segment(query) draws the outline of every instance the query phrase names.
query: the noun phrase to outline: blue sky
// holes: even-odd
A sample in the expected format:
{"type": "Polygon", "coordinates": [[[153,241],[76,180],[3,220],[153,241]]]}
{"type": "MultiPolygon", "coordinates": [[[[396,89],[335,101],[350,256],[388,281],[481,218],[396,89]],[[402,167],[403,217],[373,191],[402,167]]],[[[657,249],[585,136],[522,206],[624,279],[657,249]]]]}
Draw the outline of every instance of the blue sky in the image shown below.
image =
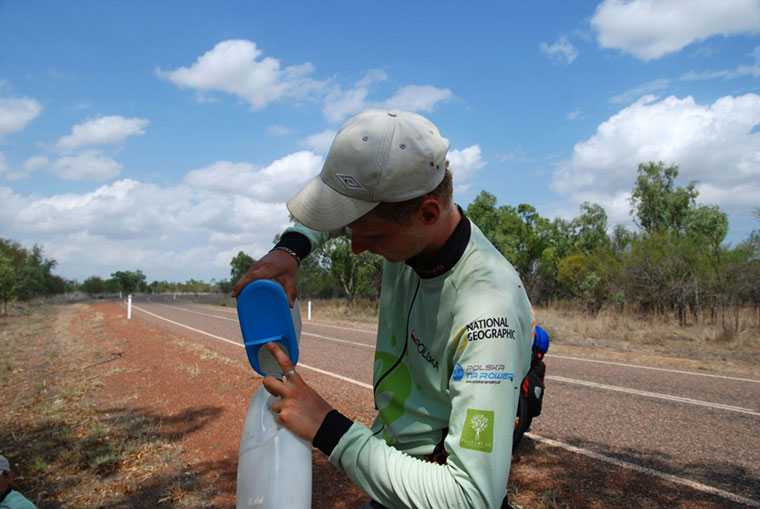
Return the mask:
{"type": "Polygon", "coordinates": [[[412,109],[430,118],[451,142],[450,158],[455,177],[455,200],[465,207],[484,189],[497,196],[499,204],[531,203],[544,217],[576,217],[584,200],[602,204],[611,222],[631,227],[629,198],[639,163],[651,160],[680,165],[680,185],[697,180],[701,203],[720,206],[730,217],[729,241],[735,245],[760,225],[751,211],[760,204],[760,4],[760,0],[635,0],[512,2],[306,2],[55,1],[0,1],[0,236],[30,246],[38,242],[59,263],[55,273],[81,281],[91,275],[106,277],[116,270],[143,270],[150,280],[228,279],[230,259],[241,249],[258,258],[270,249],[273,236],[289,224],[285,201],[319,171],[333,134],[350,115],[369,107],[412,109]]]}

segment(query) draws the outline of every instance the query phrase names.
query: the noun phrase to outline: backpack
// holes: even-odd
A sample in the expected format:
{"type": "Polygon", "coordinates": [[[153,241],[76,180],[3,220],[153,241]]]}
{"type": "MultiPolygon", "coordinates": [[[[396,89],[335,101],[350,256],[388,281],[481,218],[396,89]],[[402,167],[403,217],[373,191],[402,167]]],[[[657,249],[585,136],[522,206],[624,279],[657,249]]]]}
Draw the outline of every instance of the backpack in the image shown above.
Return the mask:
{"type": "Polygon", "coordinates": [[[532,356],[529,370],[522,382],[519,393],[518,406],[513,437],[513,451],[517,448],[525,432],[529,430],[533,418],[541,414],[544,391],[544,382],[546,366],[542,360],[549,347],[549,336],[540,326],[536,326],[532,348],[532,356]]]}

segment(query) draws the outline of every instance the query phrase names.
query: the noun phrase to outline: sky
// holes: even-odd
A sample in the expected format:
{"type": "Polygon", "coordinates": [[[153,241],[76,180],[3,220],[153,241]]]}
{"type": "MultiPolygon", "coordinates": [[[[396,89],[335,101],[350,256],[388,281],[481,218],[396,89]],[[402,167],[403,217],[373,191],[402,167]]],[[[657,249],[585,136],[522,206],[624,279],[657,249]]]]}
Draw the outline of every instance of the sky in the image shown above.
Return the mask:
{"type": "Polygon", "coordinates": [[[760,203],[760,0],[452,1],[173,1],[73,1],[0,0],[0,237],[43,247],[45,256],[58,262],[53,273],[78,281],[123,270],[143,270],[148,281],[222,280],[230,278],[230,260],[241,250],[258,259],[272,247],[273,237],[290,224],[285,202],[319,172],[335,131],[352,115],[366,108],[390,108],[417,112],[429,118],[451,142],[449,155],[455,183],[455,200],[465,208],[483,189],[496,196],[499,205],[532,204],[543,217],[576,218],[583,202],[599,203],[607,212],[611,228],[619,223],[634,230],[629,199],[640,162],[657,161],[679,166],[678,186],[695,180],[700,204],[719,206],[729,217],[728,243],[735,246],[760,226],[753,212],[760,203]]]}

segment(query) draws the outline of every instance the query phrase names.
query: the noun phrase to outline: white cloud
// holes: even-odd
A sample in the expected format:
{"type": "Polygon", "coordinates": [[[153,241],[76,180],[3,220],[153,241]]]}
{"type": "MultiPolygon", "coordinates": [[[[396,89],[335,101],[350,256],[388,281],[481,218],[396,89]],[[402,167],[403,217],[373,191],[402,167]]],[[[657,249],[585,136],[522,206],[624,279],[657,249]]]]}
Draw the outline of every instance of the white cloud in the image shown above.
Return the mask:
{"type": "Polygon", "coordinates": [[[622,93],[610,98],[610,102],[618,104],[628,104],[633,102],[643,96],[664,90],[670,85],[670,79],[657,79],[627,90],[622,93]]]}
{"type": "Polygon", "coordinates": [[[557,41],[550,45],[544,42],[539,45],[540,51],[555,60],[569,65],[577,58],[578,53],[574,46],[567,40],[566,36],[562,36],[557,41]]]}
{"type": "Polygon", "coordinates": [[[60,194],[48,197],[18,195],[8,188],[0,186],[0,221],[8,235],[18,239],[44,239],[45,254],[58,260],[57,274],[83,279],[91,275],[107,276],[113,271],[142,269],[150,279],[184,280],[190,277],[206,280],[229,277],[229,260],[241,249],[258,258],[271,248],[273,237],[289,224],[285,201],[320,170],[322,158],[310,152],[298,152],[279,159],[262,168],[243,162],[219,161],[205,168],[192,171],[178,184],[163,186],[125,179],[103,185],[91,192],[60,194]]]}
{"type": "Polygon", "coordinates": [[[481,149],[479,145],[473,145],[461,150],[450,150],[447,157],[450,163],[450,168],[457,185],[461,185],[466,183],[473,176],[475,172],[484,167],[487,163],[482,160],[481,149]]]}
{"type": "Polygon", "coordinates": [[[642,60],[648,61],[678,51],[695,41],[702,40],[715,35],[730,35],[742,33],[757,33],[760,28],[760,3],[754,0],[605,0],[596,10],[590,22],[597,32],[599,45],[604,48],[615,48],[632,54],[642,60]]]}
{"type": "Polygon", "coordinates": [[[72,127],[71,134],[62,137],[55,143],[58,149],[67,150],[89,145],[121,143],[129,136],[145,134],[144,128],[149,124],[149,119],[139,118],[125,118],[121,116],[105,116],[87,120],[72,127]]]}
{"type": "Polygon", "coordinates": [[[281,68],[280,61],[272,57],[258,58],[263,55],[254,42],[246,40],[227,40],[219,43],[212,49],[201,55],[191,67],[181,67],[172,71],[155,70],[158,76],[171,82],[178,86],[193,88],[201,94],[211,91],[221,91],[235,95],[249,103],[252,110],[262,109],[270,103],[285,97],[304,99],[324,85],[308,77],[314,72],[314,65],[307,63],[281,68]]]}
{"type": "Polygon", "coordinates": [[[318,153],[327,153],[337,132],[331,129],[327,129],[320,132],[308,136],[303,144],[318,153]]]}
{"type": "Polygon", "coordinates": [[[7,135],[23,130],[27,124],[41,113],[42,107],[36,100],[24,98],[0,98],[0,141],[7,135]]]}
{"type": "Polygon", "coordinates": [[[390,98],[384,102],[384,108],[418,112],[432,112],[437,103],[447,101],[452,98],[452,93],[448,88],[444,89],[437,88],[429,85],[409,85],[400,89],[390,98]]]}
{"type": "Polygon", "coordinates": [[[756,78],[760,77],[760,45],[753,50],[752,55],[755,61],[751,64],[738,65],[735,69],[727,69],[715,71],[689,71],[680,78],[687,81],[713,79],[721,78],[728,79],[732,79],[744,76],[751,76],[756,78]]]}
{"type": "Polygon", "coordinates": [[[272,125],[267,128],[267,135],[272,136],[277,136],[275,137],[284,136],[290,134],[291,131],[292,130],[284,126],[276,125],[272,125]]]}
{"type": "MultiPolygon", "coordinates": [[[[6,174],[6,179],[10,181],[16,181],[28,178],[33,172],[48,166],[49,162],[47,158],[43,156],[35,156],[28,159],[22,163],[21,169],[11,171],[6,174]]],[[[0,154],[0,162],[2,162],[2,154],[0,154]]]]}
{"type": "Polygon", "coordinates": [[[29,172],[33,172],[43,168],[47,166],[49,162],[48,158],[44,156],[34,156],[27,159],[22,165],[23,169],[29,172]]]}
{"type": "Polygon", "coordinates": [[[323,113],[326,119],[331,122],[338,122],[350,115],[357,113],[366,108],[368,103],[366,99],[370,91],[370,87],[379,82],[385,81],[387,77],[386,73],[380,70],[375,69],[369,71],[362,79],[358,81],[352,89],[344,90],[340,87],[336,87],[327,94],[324,100],[323,113]]]}
{"type": "Polygon", "coordinates": [[[628,220],[628,209],[623,205],[634,184],[638,164],[655,161],[678,165],[680,186],[695,179],[702,194],[699,201],[718,205],[727,212],[742,212],[760,196],[760,134],[752,131],[760,121],[760,95],[748,94],[743,96],[725,96],[708,105],[697,104],[692,97],[680,98],[671,96],[659,101],[653,96],[648,96],[625,108],[601,124],[591,138],[575,145],[572,158],[561,165],[554,175],[551,186],[556,192],[567,195],[575,204],[585,200],[596,201],[609,209],[613,223],[628,220]]]}
{"type": "Polygon", "coordinates": [[[322,164],[322,157],[308,151],[303,151],[288,155],[263,168],[257,168],[249,163],[235,163],[227,161],[219,161],[205,168],[194,170],[188,173],[183,180],[183,184],[194,189],[218,192],[227,195],[240,195],[251,199],[268,202],[284,201],[319,172],[322,164]]]}
{"type": "Polygon", "coordinates": [[[1,151],[0,154],[0,173],[4,173],[7,169],[6,157],[5,156],[1,151]]]}
{"type": "Polygon", "coordinates": [[[387,79],[385,72],[378,70],[370,70],[352,89],[346,90],[336,87],[325,97],[323,111],[325,118],[331,122],[338,122],[353,114],[368,108],[396,109],[419,112],[431,112],[439,102],[449,101],[453,96],[451,90],[438,88],[430,85],[408,85],[397,90],[394,95],[383,101],[373,101],[368,99],[372,86],[387,79]]]}
{"type": "Polygon", "coordinates": [[[569,112],[565,117],[569,120],[573,120],[580,119],[584,118],[582,109],[576,109],[574,110],[569,112]]]}
{"type": "Polygon", "coordinates": [[[121,171],[122,165],[107,157],[91,151],[88,151],[75,156],[65,156],[58,159],[53,162],[50,167],[50,171],[55,174],[60,178],[66,180],[89,180],[98,181],[107,180],[117,176],[121,171]]]}

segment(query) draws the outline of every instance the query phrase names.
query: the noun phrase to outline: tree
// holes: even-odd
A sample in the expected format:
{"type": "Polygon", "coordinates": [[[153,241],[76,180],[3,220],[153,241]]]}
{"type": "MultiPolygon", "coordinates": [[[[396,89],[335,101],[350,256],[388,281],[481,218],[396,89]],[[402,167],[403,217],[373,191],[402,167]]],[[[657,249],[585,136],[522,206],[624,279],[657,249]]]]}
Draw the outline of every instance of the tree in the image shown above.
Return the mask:
{"type": "Polygon", "coordinates": [[[496,208],[496,197],[483,190],[467,209],[467,215],[481,230],[489,240],[512,264],[520,275],[530,298],[534,299],[538,298],[542,286],[541,281],[542,274],[546,273],[550,274],[554,269],[546,271],[541,262],[555,260],[556,255],[544,251],[551,248],[552,223],[539,215],[534,207],[528,204],[520,204],[517,208],[510,206],[501,206],[496,208]]]}
{"type": "Polygon", "coordinates": [[[230,281],[234,284],[241,278],[244,276],[250,267],[255,261],[253,258],[241,250],[235,257],[233,257],[230,263],[231,269],[230,273],[231,277],[230,281]]]}
{"type": "Polygon", "coordinates": [[[0,254],[0,300],[3,305],[4,314],[7,314],[7,307],[9,302],[13,299],[15,292],[16,275],[10,258],[1,253],[0,254]]]}
{"type": "Polygon", "coordinates": [[[121,291],[125,293],[132,293],[136,291],[142,291],[147,288],[146,277],[140,269],[136,271],[118,271],[111,274],[111,281],[113,281],[118,291],[121,291]]]}
{"type": "Polygon", "coordinates": [[[81,290],[91,296],[104,294],[106,291],[106,285],[105,281],[101,278],[97,276],[91,276],[84,280],[80,287],[81,290]]]}
{"type": "Polygon", "coordinates": [[[693,181],[685,187],[675,187],[675,180],[678,175],[678,166],[665,167],[664,162],[650,163],[638,165],[638,176],[631,197],[631,214],[634,215],[634,220],[642,230],[648,233],[663,231],[680,232],[689,211],[694,205],[698,192],[693,181]]]}
{"type": "Polygon", "coordinates": [[[571,222],[574,232],[574,252],[591,253],[599,249],[608,247],[610,240],[607,232],[608,224],[606,212],[600,204],[585,202],[580,206],[581,214],[571,222]]]}
{"type": "Polygon", "coordinates": [[[341,237],[329,241],[325,244],[324,261],[332,276],[340,283],[349,307],[353,306],[354,300],[360,293],[368,293],[372,295],[379,295],[379,283],[380,279],[377,273],[383,265],[377,261],[381,257],[365,252],[355,256],[351,249],[351,243],[349,239],[341,237]]]}

